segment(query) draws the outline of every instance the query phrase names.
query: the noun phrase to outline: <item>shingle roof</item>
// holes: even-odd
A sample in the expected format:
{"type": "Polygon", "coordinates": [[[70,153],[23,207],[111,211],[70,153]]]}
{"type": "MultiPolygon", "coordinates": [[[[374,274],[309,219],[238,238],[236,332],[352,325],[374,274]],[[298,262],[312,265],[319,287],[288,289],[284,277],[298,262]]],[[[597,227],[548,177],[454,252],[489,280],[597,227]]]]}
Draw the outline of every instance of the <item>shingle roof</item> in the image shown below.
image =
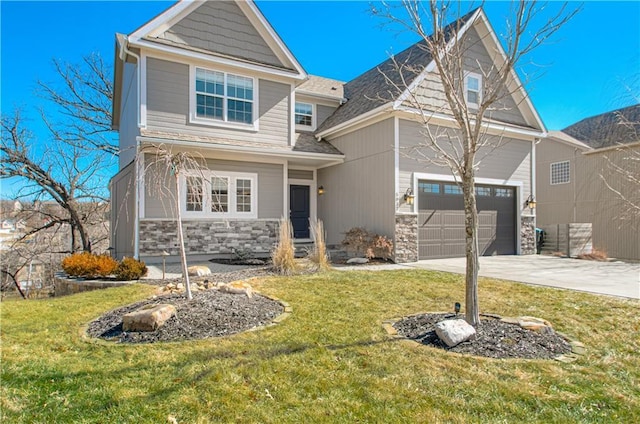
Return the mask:
{"type": "Polygon", "coordinates": [[[618,144],[626,144],[640,141],[640,104],[631,106],[584,119],[562,130],[565,133],[583,142],[593,148],[598,148],[607,147],[618,144]]]}
{"type": "Polygon", "coordinates": [[[315,94],[327,97],[333,97],[340,100],[344,98],[344,91],[343,87],[345,83],[341,81],[331,79],[317,76],[309,75],[307,80],[305,81],[296,88],[296,92],[315,94]]]}
{"type": "MultiPolygon", "coordinates": [[[[344,85],[344,97],[348,100],[336,110],[330,117],[326,119],[316,132],[320,132],[350,120],[398,98],[404,90],[402,88],[411,84],[431,61],[432,58],[426,47],[426,42],[423,40],[416,43],[389,59],[374,67],[344,85]]],[[[470,12],[445,28],[445,32],[448,36],[461,27],[473,16],[477,9],[470,12]]]]}
{"type": "Polygon", "coordinates": [[[296,143],[292,150],[295,151],[330,154],[343,155],[340,151],[328,142],[323,140],[319,141],[311,134],[307,133],[295,133],[296,143]]]}

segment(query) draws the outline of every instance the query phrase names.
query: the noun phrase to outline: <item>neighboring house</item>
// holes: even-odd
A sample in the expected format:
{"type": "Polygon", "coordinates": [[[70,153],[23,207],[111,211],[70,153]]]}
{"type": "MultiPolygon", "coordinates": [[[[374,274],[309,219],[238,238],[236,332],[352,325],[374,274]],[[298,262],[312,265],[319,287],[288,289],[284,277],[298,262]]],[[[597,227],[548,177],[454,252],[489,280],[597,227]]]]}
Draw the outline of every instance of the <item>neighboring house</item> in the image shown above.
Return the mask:
{"type": "Polygon", "coordinates": [[[537,147],[536,165],[537,185],[537,226],[544,227],[551,225],[575,223],[592,223],[592,244],[594,248],[604,251],[609,257],[640,260],[640,214],[629,209],[629,201],[640,208],[640,189],[637,182],[640,177],[640,104],[585,119],[560,131],[552,131],[537,147]],[[624,176],[635,178],[636,183],[624,176]]]}
{"type": "MultiPolygon", "coordinates": [[[[252,1],[246,1],[179,2],[131,34],[117,34],[113,126],[120,131],[120,172],[111,180],[113,245],[116,256],[138,255],[147,261],[165,252],[178,254],[175,215],[171,196],[177,192],[174,182],[156,163],[153,153],[138,153],[158,145],[195,153],[206,162],[206,170],[180,177],[180,206],[184,224],[187,254],[212,256],[232,253],[234,249],[249,250],[258,255],[267,254],[273,245],[280,216],[291,217],[296,240],[309,240],[309,218],[323,219],[329,245],[339,245],[348,229],[362,227],[390,238],[395,244],[394,258],[398,263],[438,257],[465,256],[463,197],[449,169],[417,162],[402,154],[423,140],[421,121],[403,93],[390,91],[386,76],[391,78],[390,59],[347,83],[308,75],[252,1]],[[409,205],[405,194],[415,194],[415,204],[409,205]]],[[[534,213],[524,202],[533,192],[534,142],[545,135],[545,129],[525,91],[517,88],[491,115],[486,132],[502,140],[500,148],[482,153],[483,160],[476,173],[482,254],[534,254],[534,213]]],[[[459,36],[469,41],[468,97],[482,94],[482,75],[502,53],[483,11],[479,8],[460,20],[459,36]]],[[[416,44],[395,56],[408,67],[424,69],[420,74],[404,76],[433,113],[430,123],[434,128],[456,128],[454,120],[448,115],[431,58],[416,44]]],[[[509,87],[521,86],[514,72],[509,87]]]]}

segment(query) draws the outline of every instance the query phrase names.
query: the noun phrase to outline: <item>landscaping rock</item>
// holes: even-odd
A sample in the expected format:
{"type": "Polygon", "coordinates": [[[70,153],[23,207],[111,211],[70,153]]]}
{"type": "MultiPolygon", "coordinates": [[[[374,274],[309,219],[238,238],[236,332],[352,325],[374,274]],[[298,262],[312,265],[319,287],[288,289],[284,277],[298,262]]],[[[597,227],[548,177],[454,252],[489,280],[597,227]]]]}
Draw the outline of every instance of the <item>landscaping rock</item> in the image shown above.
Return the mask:
{"type": "Polygon", "coordinates": [[[168,304],[161,304],[157,305],[150,305],[124,315],[122,319],[124,331],[147,332],[151,332],[156,330],[162,326],[167,320],[176,314],[176,310],[175,306],[168,304]]]}
{"type": "Polygon", "coordinates": [[[365,264],[369,262],[369,259],[365,258],[354,257],[356,258],[351,258],[347,260],[347,264],[365,264]]]}
{"type": "Polygon", "coordinates": [[[462,319],[458,319],[454,320],[447,320],[439,322],[435,324],[435,330],[438,337],[449,347],[453,347],[473,337],[476,333],[475,328],[462,319]]]}
{"type": "Polygon", "coordinates": [[[253,290],[251,286],[247,283],[243,281],[237,281],[219,285],[218,289],[223,292],[237,294],[245,294],[250,299],[253,295],[253,290]]]}
{"type": "Polygon", "coordinates": [[[529,316],[522,316],[518,318],[518,325],[523,328],[529,330],[537,332],[542,334],[546,334],[552,330],[552,326],[550,322],[546,320],[540,318],[529,316]]]}
{"type": "Polygon", "coordinates": [[[197,265],[195,266],[191,266],[187,268],[188,274],[190,276],[196,276],[198,277],[207,276],[211,275],[211,271],[207,266],[203,265],[197,265]]]}

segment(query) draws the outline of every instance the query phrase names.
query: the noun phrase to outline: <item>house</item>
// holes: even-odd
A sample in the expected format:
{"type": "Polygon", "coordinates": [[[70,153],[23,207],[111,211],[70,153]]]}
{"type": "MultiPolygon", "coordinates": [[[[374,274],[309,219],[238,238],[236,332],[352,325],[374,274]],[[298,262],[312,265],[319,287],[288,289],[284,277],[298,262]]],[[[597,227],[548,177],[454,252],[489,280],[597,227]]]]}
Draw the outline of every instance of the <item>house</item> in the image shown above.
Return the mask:
{"type": "Polygon", "coordinates": [[[536,167],[537,183],[537,223],[540,228],[575,223],[590,223],[592,227],[592,244],[594,248],[603,251],[612,258],[640,260],[640,215],[637,211],[640,201],[640,190],[637,185],[640,171],[640,104],[585,119],[560,131],[552,131],[537,147],[536,167]]]}
{"type": "MultiPolygon", "coordinates": [[[[151,261],[164,251],[177,256],[176,210],[170,198],[180,192],[179,205],[185,232],[187,254],[206,257],[247,250],[257,255],[267,255],[274,243],[279,217],[290,216],[296,240],[309,240],[309,219],[320,218],[324,222],[328,245],[339,245],[347,230],[361,226],[393,240],[395,262],[464,255],[464,217],[461,191],[449,169],[421,163],[404,154],[423,140],[421,117],[407,100],[407,91],[389,90],[391,58],[347,83],[308,74],[252,1],[197,2],[185,1],[176,4],[129,35],[117,34],[113,112],[113,127],[120,132],[120,172],[111,180],[113,245],[116,256],[135,255],[151,261]],[[190,152],[206,165],[205,169],[179,174],[178,185],[152,152],[160,146],[175,152],[190,152]]],[[[507,81],[509,94],[490,115],[485,131],[500,141],[500,148],[484,151],[476,174],[482,254],[534,254],[535,211],[524,203],[534,192],[535,141],[547,134],[544,126],[514,72],[507,81]]],[[[477,9],[458,21],[455,28],[469,46],[465,78],[468,99],[482,95],[482,75],[504,54],[482,9],[477,9]]],[[[456,124],[444,106],[444,98],[430,57],[417,44],[396,55],[395,59],[420,72],[405,76],[412,93],[417,93],[431,111],[430,127],[455,132],[456,124]]]]}

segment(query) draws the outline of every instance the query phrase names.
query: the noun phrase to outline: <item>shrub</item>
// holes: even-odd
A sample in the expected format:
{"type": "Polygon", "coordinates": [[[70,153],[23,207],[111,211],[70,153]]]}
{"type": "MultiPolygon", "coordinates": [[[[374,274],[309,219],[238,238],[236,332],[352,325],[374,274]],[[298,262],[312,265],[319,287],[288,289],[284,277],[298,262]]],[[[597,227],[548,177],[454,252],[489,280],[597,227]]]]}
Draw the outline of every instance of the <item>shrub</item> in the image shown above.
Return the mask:
{"type": "Polygon", "coordinates": [[[308,259],[312,262],[317,265],[318,269],[324,271],[329,270],[331,267],[328,254],[327,254],[323,224],[321,220],[317,219],[311,223],[311,231],[314,242],[312,250],[308,254],[308,259]]]}
{"type": "Polygon", "coordinates": [[[113,274],[118,264],[116,260],[107,255],[97,255],[87,252],[83,252],[81,253],[77,253],[63,259],[61,265],[65,273],[70,276],[77,277],[83,277],[87,278],[96,277],[104,277],[113,274]]]}
{"type": "Polygon", "coordinates": [[[290,221],[285,218],[281,218],[279,228],[277,243],[272,252],[271,257],[275,271],[283,275],[292,275],[296,270],[297,266],[295,260],[295,253],[292,232],[292,227],[290,221]]]}
{"type": "Polygon", "coordinates": [[[147,268],[144,262],[138,260],[134,258],[128,257],[124,257],[120,263],[117,266],[115,270],[115,275],[118,280],[138,280],[142,277],[147,274],[147,268]]]}
{"type": "Polygon", "coordinates": [[[385,236],[371,233],[361,227],[354,227],[345,233],[345,237],[342,243],[346,250],[359,256],[364,256],[368,258],[381,258],[388,261],[392,256],[393,250],[393,242],[385,236]]]}

